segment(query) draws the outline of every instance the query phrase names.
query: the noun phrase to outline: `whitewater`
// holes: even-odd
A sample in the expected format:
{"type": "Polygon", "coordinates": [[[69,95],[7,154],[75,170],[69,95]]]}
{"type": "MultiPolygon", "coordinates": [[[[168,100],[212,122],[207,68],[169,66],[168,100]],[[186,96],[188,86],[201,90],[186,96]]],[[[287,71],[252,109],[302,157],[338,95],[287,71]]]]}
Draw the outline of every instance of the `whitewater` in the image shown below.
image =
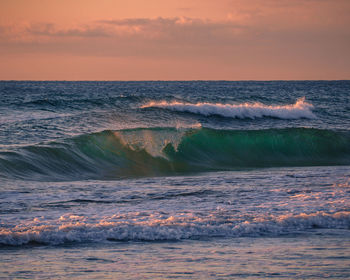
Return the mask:
{"type": "Polygon", "coordinates": [[[265,105],[261,103],[250,103],[234,104],[206,103],[208,102],[194,104],[190,103],[175,102],[159,101],[161,102],[152,101],[140,107],[143,108],[148,108],[152,107],[163,108],[176,111],[184,112],[188,112],[205,115],[206,116],[215,115],[234,118],[252,118],[273,117],[283,119],[315,118],[316,117],[312,112],[313,105],[309,103],[305,102],[305,96],[297,100],[295,104],[289,105],[265,105]]]}
{"type": "Polygon", "coordinates": [[[350,81],[300,81],[250,82],[209,81],[169,82],[62,82],[0,81],[0,278],[155,279],[272,279],[295,279],[350,278],[350,231],[350,81]]]}

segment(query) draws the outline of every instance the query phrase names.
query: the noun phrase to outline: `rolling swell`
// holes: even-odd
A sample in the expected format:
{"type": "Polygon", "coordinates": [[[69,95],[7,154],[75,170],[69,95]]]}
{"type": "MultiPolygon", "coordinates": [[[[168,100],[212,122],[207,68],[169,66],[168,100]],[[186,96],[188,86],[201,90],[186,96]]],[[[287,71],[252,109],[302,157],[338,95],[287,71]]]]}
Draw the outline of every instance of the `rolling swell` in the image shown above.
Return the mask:
{"type": "Polygon", "coordinates": [[[62,141],[10,149],[0,152],[0,177],[39,180],[65,180],[130,178],[144,176],[161,176],[195,172],[229,170],[236,170],[242,168],[297,166],[344,165],[350,164],[350,132],[345,132],[304,128],[296,128],[257,130],[217,130],[205,128],[182,130],[171,128],[140,128],[131,130],[107,131],[84,135],[62,141]]]}

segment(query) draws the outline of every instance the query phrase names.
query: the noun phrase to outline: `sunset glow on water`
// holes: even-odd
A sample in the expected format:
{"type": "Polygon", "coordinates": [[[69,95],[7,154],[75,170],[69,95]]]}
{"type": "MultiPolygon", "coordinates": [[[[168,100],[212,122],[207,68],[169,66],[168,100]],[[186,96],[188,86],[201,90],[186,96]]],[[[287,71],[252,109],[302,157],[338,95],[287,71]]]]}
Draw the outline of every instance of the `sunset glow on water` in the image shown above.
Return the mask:
{"type": "Polygon", "coordinates": [[[226,0],[214,1],[123,1],[14,0],[0,2],[0,277],[10,279],[350,279],[350,58],[349,23],[350,2],[341,0],[257,1],[226,0]]]}

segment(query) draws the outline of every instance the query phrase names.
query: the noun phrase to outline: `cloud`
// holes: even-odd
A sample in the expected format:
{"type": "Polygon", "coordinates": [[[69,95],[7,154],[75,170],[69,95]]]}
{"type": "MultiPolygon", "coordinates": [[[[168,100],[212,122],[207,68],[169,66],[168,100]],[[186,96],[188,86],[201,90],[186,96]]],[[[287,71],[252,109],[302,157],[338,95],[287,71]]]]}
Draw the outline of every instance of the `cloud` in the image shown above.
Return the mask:
{"type": "MultiPolygon", "coordinates": [[[[68,67],[62,67],[63,72],[68,68],[76,67],[85,72],[85,66],[80,68],[76,66],[77,61],[83,65],[90,65],[92,69],[102,61],[112,69],[110,74],[123,73],[128,69],[130,77],[135,73],[144,73],[148,78],[152,71],[148,71],[148,65],[153,65],[154,71],[162,75],[174,73],[193,73],[190,77],[200,77],[195,73],[205,73],[206,77],[222,78],[220,72],[233,79],[240,77],[252,78],[271,77],[272,73],[285,78],[330,77],[322,73],[344,73],[349,73],[350,58],[349,54],[350,44],[350,0],[308,0],[267,0],[263,2],[259,0],[222,0],[226,5],[218,5],[211,1],[197,1],[189,3],[190,7],[198,7],[181,13],[188,16],[174,16],[178,9],[162,17],[153,17],[146,13],[138,13],[139,17],[123,18],[109,18],[107,14],[86,22],[81,17],[79,23],[68,20],[45,22],[8,22],[4,20],[0,26],[0,61],[7,61],[6,69],[12,68],[12,61],[17,61],[19,70],[22,64],[21,59],[25,58],[31,61],[38,57],[42,57],[42,67],[50,68],[45,60],[60,62],[64,57],[68,67]],[[205,14],[198,13],[199,9],[206,10],[205,14]],[[256,75],[252,77],[252,68],[256,75]]],[[[99,71],[105,73],[101,63],[99,71]]],[[[188,5],[187,1],[183,1],[182,6],[188,5]]]]}
{"type": "Polygon", "coordinates": [[[167,18],[159,17],[154,19],[142,18],[123,19],[113,20],[102,20],[79,26],[69,27],[60,27],[52,23],[34,23],[5,26],[0,26],[0,32],[7,35],[7,39],[11,41],[11,37],[16,38],[22,36],[24,42],[30,37],[31,41],[36,38],[51,38],[56,39],[60,37],[113,37],[134,35],[150,38],[161,37],[168,38],[175,35],[176,39],[180,34],[185,34],[198,35],[209,32],[212,36],[214,31],[226,31],[229,36],[231,31],[238,31],[245,27],[228,20],[215,22],[210,20],[182,17],[167,18]]]}
{"type": "Polygon", "coordinates": [[[0,37],[1,44],[0,49],[0,54],[13,53],[56,53],[95,56],[134,56],[153,57],[176,56],[188,57],[211,54],[217,46],[221,49],[229,47],[238,42],[245,32],[246,27],[229,20],[219,21],[212,21],[204,19],[181,17],[164,18],[159,16],[158,18],[139,18],[96,21],[83,25],[68,27],[61,27],[52,23],[33,23],[3,27],[0,28],[4,35],[0,37]]]}
{"type": "Polygon", "coordinates": [[[106,29],[101,26],[84,26],[72,28],[65,28],[67,29],[61,28],[56,27],[53,23],[37,23],[35,24],[31,24],[24,29],[28,35],[36,36],[53,37],[106,37],[110,35],[107,29],[106,29]]]}
{"type": "MultiPolygon", "coordinates": [[[[280,58],[286,60],[285,56],[303,59],[317,55],[322,58],[326,53],[328,58],[335,57],[337,53],[345,53],[345,49],[350,47],[350,32],[343,22],[332,21],[325,24],[323,19],[318,19],[319,22],[300,25],[294,12],[287,21],[283,18],[289,16],[273,10],[273,18],[269,17],[270,13],[262,13],[256,10],[249,12],[229,11],[225,19],[219,20],[185,17],[129,18],[91,21],[84,24],[63,26],[49,22],[16,24],[5,26],[0,26],[0,55],[30,53],[65,54],[83,56],[94,56],[158,58],[205,59],[209,57],[226,62],[234,63],[238,60],[260,60],[267,64],[270,59],[280,58]],[[277,24],[276,19],[281,19],[277,24]]],[[[303,15],[304,21],[309,19],[303,15]]]]}

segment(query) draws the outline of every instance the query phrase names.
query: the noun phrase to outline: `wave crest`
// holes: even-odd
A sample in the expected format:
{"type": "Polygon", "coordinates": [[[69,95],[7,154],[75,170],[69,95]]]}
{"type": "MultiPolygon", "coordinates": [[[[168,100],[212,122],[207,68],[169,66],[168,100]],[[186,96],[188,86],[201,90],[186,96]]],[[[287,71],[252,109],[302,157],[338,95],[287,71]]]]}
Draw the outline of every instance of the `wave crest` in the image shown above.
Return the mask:
{"type": "Polygon", "coordinates": [[[243,119],[246,118],[254,119],[256,118],[271,117],[283,119],[298,119],[302,118],[315,119],[316,117],[312,111],[314,107],[313,105],[305,101],[305,96],[297,100],[295,104],[283,105],[267,105],[257,102],[253,103],[231,104],[209,103],[195,103],[197,104],[182,102],[152,101],[140,107],[142,108],[153,108],[151,107],[168,109],[173,111],[186,112],[204,115],[206,116],[215,115],[224,116],[222,117],[239,118],[243,119]]]}

